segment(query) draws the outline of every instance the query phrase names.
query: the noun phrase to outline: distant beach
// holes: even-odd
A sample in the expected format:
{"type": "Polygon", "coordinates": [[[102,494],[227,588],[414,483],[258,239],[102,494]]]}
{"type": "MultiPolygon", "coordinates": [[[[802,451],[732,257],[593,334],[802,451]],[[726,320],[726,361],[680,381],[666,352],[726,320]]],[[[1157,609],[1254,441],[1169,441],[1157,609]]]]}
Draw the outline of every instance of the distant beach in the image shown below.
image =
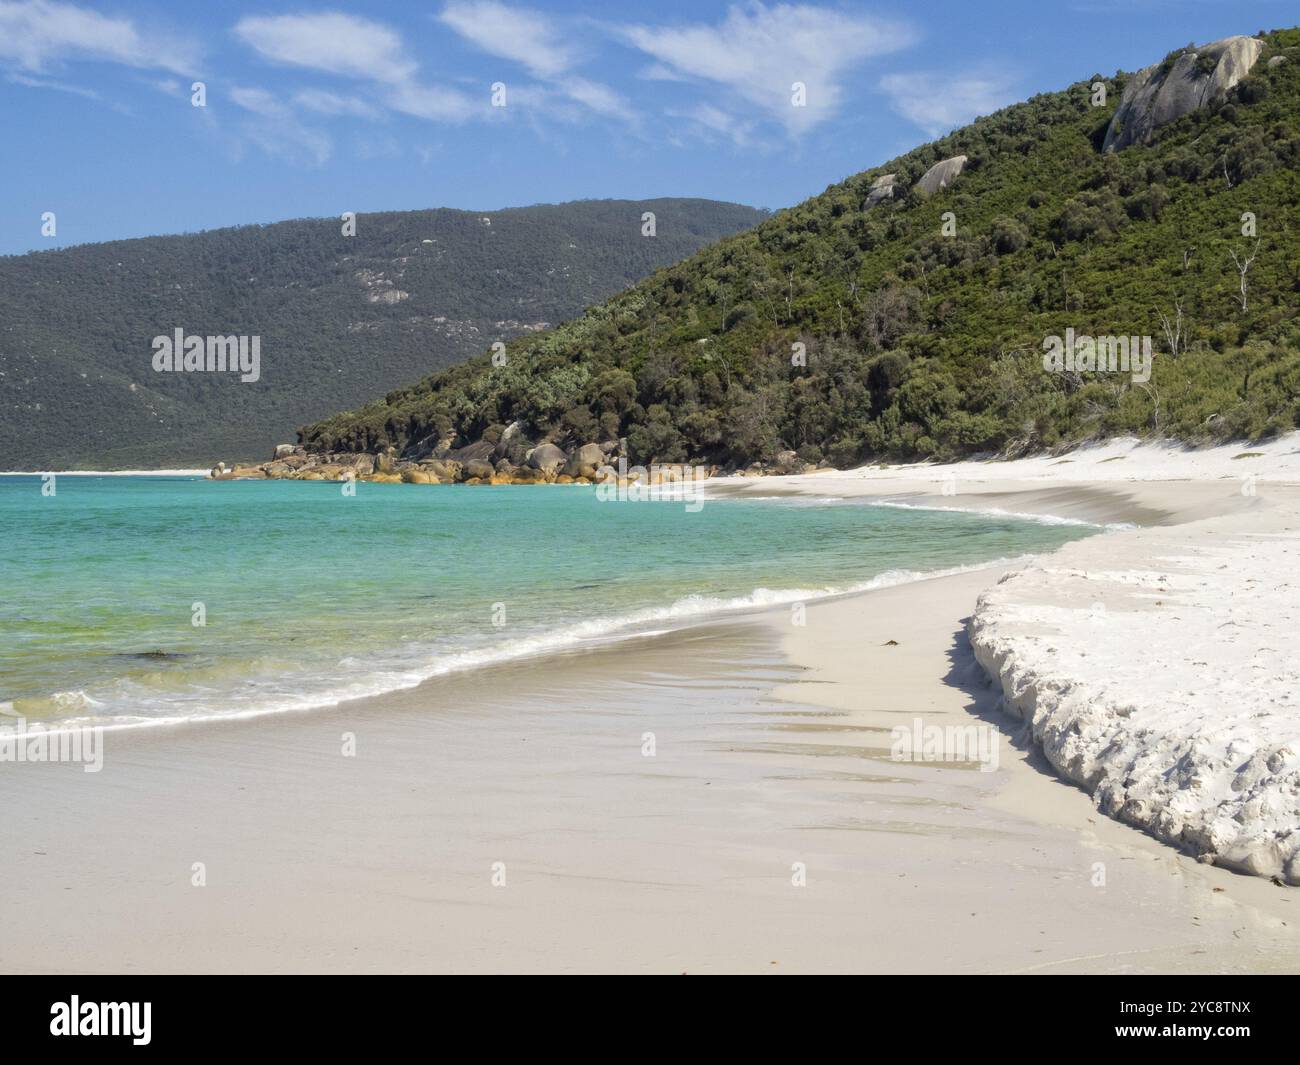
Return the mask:
{"type": "Polygon", "coordinates": [[[206,477],[210,471],[204,469],[141,469],[137,470],[120,470],[108,471],[86,470],[32,471],[0,471],[0,477],[43,476],[103,477],[206,477]]]}

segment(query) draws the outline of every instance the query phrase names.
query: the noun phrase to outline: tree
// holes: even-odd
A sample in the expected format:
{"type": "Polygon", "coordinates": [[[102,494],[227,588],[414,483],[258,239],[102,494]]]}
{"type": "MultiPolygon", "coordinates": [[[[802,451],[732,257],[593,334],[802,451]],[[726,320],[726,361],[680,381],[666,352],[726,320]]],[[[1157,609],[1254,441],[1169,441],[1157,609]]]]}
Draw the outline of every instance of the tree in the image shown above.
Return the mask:
{"type": "Polygon", "coordinates": [[[1230,249],[1229,253],[1239,272],[1240,307],[1243,314],[1248,308],[1248,294],[1247,275],[1258,253],[1261,241],[1257,240],[1253,249],[1249,254],[1243,253],[1243,257],[1239,258],[1235,250],[1230,249]]]}

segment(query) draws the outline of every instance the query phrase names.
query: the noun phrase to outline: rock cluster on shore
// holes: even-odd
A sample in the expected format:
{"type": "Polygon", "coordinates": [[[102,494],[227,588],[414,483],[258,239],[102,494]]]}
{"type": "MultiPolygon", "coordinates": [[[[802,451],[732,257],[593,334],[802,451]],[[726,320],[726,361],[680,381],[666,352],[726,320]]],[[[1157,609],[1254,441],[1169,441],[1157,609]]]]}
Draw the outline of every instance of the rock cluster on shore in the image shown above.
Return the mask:
{"type": "MultiPolygon", "coordinates": [[[[647,479],[650,484],[680,479],[673,472],[681,466],[647,464],[648,470],[629,469],[625,440],[583,444],[568,451],[551,441],[529,442],[517,422],[506,429],[497,440],[484,439],[456,448],[449,439],[413,446],[400,456],[394,447],[374,453],[310,451],[300,445],[280,444],[266,463],[229,467],[219,462],[208,475],[214,480],[281,479],[340,481],[351,480],[382,483],[496,485],[539,484],[599,484],[607,481],[647,479]]],[[[794,451],[782,451],[772,463],[756,463],[742,470],[722,470],[712,464],[704,467],[709,478],[724,473],[751,476],[812,472],[816,467],[801,460],[794,451]]]]}

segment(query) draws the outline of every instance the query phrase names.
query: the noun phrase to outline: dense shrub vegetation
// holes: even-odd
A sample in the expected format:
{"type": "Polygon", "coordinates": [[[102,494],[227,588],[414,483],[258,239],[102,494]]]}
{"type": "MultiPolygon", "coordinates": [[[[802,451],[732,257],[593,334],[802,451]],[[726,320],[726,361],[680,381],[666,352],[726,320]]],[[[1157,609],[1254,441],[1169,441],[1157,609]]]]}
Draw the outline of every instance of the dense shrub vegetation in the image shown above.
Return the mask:
{"type": "Polygon", "coordinates": [[[1098,150],[1126,77],[1094,78],[1013,106],[837,186],[656,274],[557,329],[511,341],[504,366],[482,355],[352,411],[306,426],[299,437],[313,448],[366,450],[450,436],[465,444],[521,420],[530,436],[567,445],[622,436],[636,461],[706,460],[738,466],[793,448],[808,460],[847,465],[871,459],[1021,452],[1122,432],[1168,435],[1195,441],[1266,435],[1293,428],[1300,416],[1300,185],[1300,30],[1274,32],[1252,74],[1223,100],[1160,129],[1153,143],[1106,155],[1098,150]],[[1153,379],[1142,385],[1116,374],[1050,374],[1042,368],[1042,340],[1069,328],[1093,335],[1150,335],[1157,351],[1153,379]],[[964,173],[947,189],[927,200],[908,190],[933,163],[960,153],[970,157],[964,173]],[[866,209],[871,182],[886,172],[898,174],[899,197],[866,209]],[[1252,256],[1244,310],[1234,254],[1252,256]],[[1092,107],[1090,85],[1099,79],[1108,86],[1108,106],[1092,107]],[[1256,218],[1257,237],[1241,233],[1246,211],[1256,218]],[[807,365],[791,364],[795,344],[806,346],[807,365]],[[942,235],[944,212],[955,214],[955,235],[942,235]]]}

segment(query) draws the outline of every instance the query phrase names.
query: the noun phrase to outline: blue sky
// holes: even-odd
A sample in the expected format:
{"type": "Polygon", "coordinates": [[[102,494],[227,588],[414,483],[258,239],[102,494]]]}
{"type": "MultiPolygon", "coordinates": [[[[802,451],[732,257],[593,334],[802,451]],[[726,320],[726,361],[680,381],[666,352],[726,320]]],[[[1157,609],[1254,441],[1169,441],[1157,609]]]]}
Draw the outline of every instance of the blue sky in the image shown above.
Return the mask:
{"type": "Polygon", "coordinates": [[[0,1],[0,253],[297,217],[446,206],[481,210],[590,197],[704,196],[779,209],[982,114],[1094,74],[1147,66],[1178,45],[1295,23],[1295,4],[1278,0],[1114,0],[892,3],[551,2],[530,4],[475,0],[313,4],[220,0],[192,3],[0,1]],[[56,236],[40,232],[44,212],[56,213],[56,236]],[[206,106],[192,106],[193,82],[206,85],[206,106]],[[805,106],[793,106],[791,87],[806,85],[805,106]],[[495,84],[504,85],[504,106],[492,106],[495,84]]]}

